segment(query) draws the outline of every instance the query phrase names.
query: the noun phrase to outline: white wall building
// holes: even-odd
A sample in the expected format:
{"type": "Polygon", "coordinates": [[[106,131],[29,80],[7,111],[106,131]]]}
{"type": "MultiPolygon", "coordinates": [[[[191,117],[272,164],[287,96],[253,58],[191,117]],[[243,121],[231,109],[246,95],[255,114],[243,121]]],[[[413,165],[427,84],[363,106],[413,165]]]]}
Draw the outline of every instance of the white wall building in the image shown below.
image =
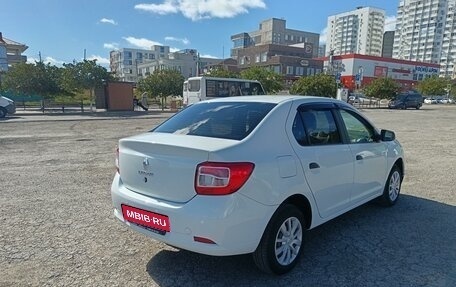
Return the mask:
{"type": "Polygon", "coordinates": [[[396,28],[393,51],[393,58],[418,61],[430,63],[440,64],[440,76],[444,76],[455,77],[455,70],[454,66],[456,59],[456,0],[400,0],[398,8],[396,28]]]}
{"type": "Polygon", "coordinates": [[[178,71],[186,78],[198,75],[205,66],[218,64],[221,60],[220,59],[204,58],[200,58],[197,51],[193,49],[187,49],[175,52],[170,52],[169,46],[162,46],[156,45],[151,47],[151,50],[123,48],[115,51],[111,51],[110,56],[110,67],[120,81],[137,82],[138,80],[151,74],[156,70],[171,69],[178,71]]]}
{"type": "Polygon", "coordinates": [[[169,46],[153,46],[150,50],[138,49],[124,48],[110,52],[110,67],[111,71],[117,76],[120,81],[135,82],[138,80],[139,68],[138,68],[140,64],[162,58],[168,57],[169,52],[169,46]]]}
{"type": "Polygon", "coordinates": [[[377,56],[381,56],[385,19],[385,11],[381,9],[370,7],[359,7],[355,10],[335,15],[328,17],[327,25],[328,29],[325,55],[328,56],[334,50],[334,55],[357,54],[377,56]]]}

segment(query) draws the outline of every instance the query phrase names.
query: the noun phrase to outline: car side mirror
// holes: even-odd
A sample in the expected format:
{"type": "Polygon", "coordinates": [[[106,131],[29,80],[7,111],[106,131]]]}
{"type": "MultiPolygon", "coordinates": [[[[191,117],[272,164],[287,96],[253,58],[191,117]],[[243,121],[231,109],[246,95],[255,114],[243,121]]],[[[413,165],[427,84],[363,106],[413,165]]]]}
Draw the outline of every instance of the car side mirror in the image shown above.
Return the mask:
{"type": "Polygon", "coordinates": [[[380,137],[381,141],[394,141],[395,139],[395,133],[393,131],[387,130],[382,129],[381,132],[380,137]]]}

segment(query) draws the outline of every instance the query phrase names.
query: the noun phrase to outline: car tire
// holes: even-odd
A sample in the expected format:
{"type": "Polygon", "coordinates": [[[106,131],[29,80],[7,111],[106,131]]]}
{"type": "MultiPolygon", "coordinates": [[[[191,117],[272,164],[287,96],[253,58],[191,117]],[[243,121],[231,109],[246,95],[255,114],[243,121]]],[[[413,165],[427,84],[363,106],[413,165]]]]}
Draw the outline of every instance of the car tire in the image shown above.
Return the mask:
{"type": "Polygon", "coordinates": [[[421,105],[417,105],[416,108],[417,110],[420,109],[421,105]]]}
{"type": "Polygon", "coordinates": [[[305,218],[302,212],[295,206],[291,204],[285,204],[278,208],[272,217],[265,230],[261,240],[257,248],[252,255],[255,263],[260,270],[266,273],[279,274],[283,274],[291,270],[297,263],[302,251],[302,246],[305,228],[305,218]]]}
{"type": "Polygon", "coordinates": [[[7,111],[5,108],[1,107],[0,108],[0,118],[2,118],[6,117],[7,111]]]}
{"type": "Polygon", "coordinates": [[[400,169],[395,165],[392,169],[390,173],[386,182],[384,190],[382,195],[380,198],[380,203],[385,206],[391,206],[395,205],[399,197],[401,187],[402,179],[402,175],[400,169]]]}

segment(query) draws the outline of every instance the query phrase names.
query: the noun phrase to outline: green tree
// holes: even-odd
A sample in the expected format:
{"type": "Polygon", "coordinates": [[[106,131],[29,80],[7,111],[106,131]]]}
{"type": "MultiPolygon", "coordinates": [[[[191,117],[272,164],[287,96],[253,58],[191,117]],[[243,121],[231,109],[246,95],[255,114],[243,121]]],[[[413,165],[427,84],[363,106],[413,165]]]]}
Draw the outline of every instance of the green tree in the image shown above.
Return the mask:
{"type": "Polygon", "coordinates": [[[233,72],[226,69],[222,67],[218,67],[213,69],[212,69],[204,74],[206,76],[212,77],[229,78],[239,78],[239,73],[233,72]]]}
{"type": "Polygon", "coordinates": [[[435,77],[426,78],[418,83],[417,88],[418,91],[422,94],[426,96],[433,95],[446,95],[446,90],[450,82],[448,79],[437,77],[439,76],[433,76],[435,77]]]}
{"type": "Polygon", "coordinates": [[[93,92],[96,87],[101,87],[104,81],[109,81],[114,79],[111,73],[107,72],[106,68],[96,64],[96,60],[85,60],[81,62],[75,63],[64,64],[64,68],[62,72],[61,83],[62,87],[69,93],[74,95],[79,93],[81,96],[81,108],[83,111],[83,91],[88,89],[89,93],[90,104],[92,105],[93,101],[93,92]]]}
{"type": "Polygon", "coordinates": [[[389,99],[393,98],[396,93],[399,92],[400,88],[399,84],[392,79],[390,78],[381,77],[383,78],[379,78],[375,79],[369,84],[363,88],[363,91],[367,97],[373,97],[383,99],[389,99]]]}
{"type": "Polygon", "coordinates": [[[176,96],[181,95],[183,87],[184,79],[180,72],[173,70],[163,69],[165,70],[157,70],[152,74],[140,80],[137,85],[138,90],[142,93],[146,92],[153,97],[159,97],[161,101],[162,105],[162,109],[164,109],[167,97],[172,95],[176,96]]]}
{"type": "Polygon", "coordinates": [[[290,93],[293,94],[305,95],[327,97],[336,97],[336,82],[334,76],[323,74],[316,74],[318,75],[302,77],[293,84],[290,90],[290,93]]]}
{"type": "Polygon", "coordinates": [[[242,71],[240,75],[242,79],[258,80],[262,85],[266,92],[267,93],[275,93],[283,89],[283,80],[284,82],[283,76],[268,69],[260,67],[255,66],[242,71]]]}
{"type": "Polygon", "coordinates": [[[20,63],[13,65],[7,73],[3,76],[2,83],[3,88],[14,93],[29,95],[40,95],[45,99],[49,99],[62,92],[60,85],[61,69],[55,66],[51,66],[50,64],[45,64],[41,62],[35,63],[20,63]]]}

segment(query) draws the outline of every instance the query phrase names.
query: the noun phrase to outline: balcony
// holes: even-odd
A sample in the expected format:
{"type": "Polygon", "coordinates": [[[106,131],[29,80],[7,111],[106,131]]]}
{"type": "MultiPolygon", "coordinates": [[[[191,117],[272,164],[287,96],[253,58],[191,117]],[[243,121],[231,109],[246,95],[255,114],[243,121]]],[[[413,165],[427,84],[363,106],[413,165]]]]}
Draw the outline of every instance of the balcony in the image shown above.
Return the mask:
{"type": "Polygon", "coordinates": [[[16,63],[25,63],[27,61],[27,57],[22,55],[7,55],[7,61],[9,64],[16,63]]]}

